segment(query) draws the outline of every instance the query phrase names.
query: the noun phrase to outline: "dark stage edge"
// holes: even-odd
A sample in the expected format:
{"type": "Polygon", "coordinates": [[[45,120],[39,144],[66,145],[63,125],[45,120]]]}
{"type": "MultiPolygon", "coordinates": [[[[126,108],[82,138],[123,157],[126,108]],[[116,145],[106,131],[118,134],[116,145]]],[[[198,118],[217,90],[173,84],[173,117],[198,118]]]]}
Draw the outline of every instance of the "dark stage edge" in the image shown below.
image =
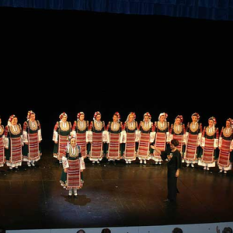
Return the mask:
{"type": "Polygon", "coordinates": [[[78,198],[68,197],[68,192],[61,187],[59,181],[62,168],[58,163],[56,159],[52,157],[52,147],[50,148],[43,151],[42,159],[38,162],[37,167],[27,168],[26,163],[17,172],[13,171],[8,171],[6,167],[0,169],[0,205],[1,221],[0,226],[8,230],[27,229],[83,228],[106,227],[140,226],[206,223],[225,222],[233,221],[233,217],[232,213],[233,205],[232,199],[233,195],[233,174],[231,170],[226,174],[218,174],[218,169],[214,168],[209,171],[203,171],[201,167],[190,168],[186,168],[184,164],[178,182],[178,186],[180,193],[176,204],[167,204],[162,201],[166,198],[167,189],[166,182],[167,167],[165,163],[162,165],[154,165],[151,160],[147,165],[140,165],[138,160],[130,165],[126,165],[123,161],[119,161],[116,165],[107,163],[106,158],[99,164],[92,165],[87,159],[84,175],[85,182],[83,189],[78,192],[78,198]]]}

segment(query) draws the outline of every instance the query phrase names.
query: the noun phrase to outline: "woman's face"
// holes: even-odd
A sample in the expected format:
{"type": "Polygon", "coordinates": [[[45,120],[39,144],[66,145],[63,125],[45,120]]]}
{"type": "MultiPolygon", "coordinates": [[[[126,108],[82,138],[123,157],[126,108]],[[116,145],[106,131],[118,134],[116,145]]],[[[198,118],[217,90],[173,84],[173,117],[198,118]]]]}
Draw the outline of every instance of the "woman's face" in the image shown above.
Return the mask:
{"type": "Polygon", "coordinates": [[[35,114],[31,114],[30,116],[30,120],[33,121],[35,121],[35,114]]]}
{"type": "Polygon", "coordinates": [[[83,121],[85,117],[83,113],[81,116],[80,114],[80,121],[83,121]]]}
{"type": "Polygon", "coordinates": [[[12,120],[12,125],[16,125],[18,121],[17,117],[14,117],[12,120]]]}
{"type": "Polygon", "coordinates": [[[209,123],[209,127],[212,127],[214,125],[213,120],[209,120],[208,123],[209,123]]]}
{"type": "Polygon", "coordinates": [[[96,120],[99,121],[101,120],[101,115],[99,113],[96,117],[96,120]]]}
{"type": "Polygon", "coordinates": [[[180,118],[176,118],[175,120],[175,124],[179,125],[181,123],[181,119],[180,118]]]}
{"type": "Polygon", "coordinates": [[[165,121],[165,116],[163,115],[160,116],[160,121],[163,122],[165,121]]]}
{"type": "Polygon", "coordinates": [[[129,117],[129,122],[133,122],[134,118],[133,114],[132,116],[131,114],[129,117]]]}
{"type": "Polygon", "coordinates": [[[67,116],[63,116],[62,121],[65,122],[67,121],[67,116]]]}
{"type": "Polygon", "coordinates": [[[192,116],[192,120],[193,122],[197,122],[197,116],[192,116]]]}
{"type": "Polygon", "coordinates": [[[145,116],[144,119],[145,122],[148,122],[149,121],[149,117],[147,116],[145,116]]]}
{"type": "Polygon", "coordinates": [[[115,114],[113,117],[113,122],[117,122],[118,120],[118,118],[115,114]]]}
{"type": "Polygon", "coordinates": [[[74,147],[76,146],[76,140],[77,139],[73,138],[71,140],[71,146],[74,147]]]}
{"type": "Polygon", "coordinates": [[[231,125],[229,121],[227,119],[226,123],[226,127],[230,127],[231,125]]]}

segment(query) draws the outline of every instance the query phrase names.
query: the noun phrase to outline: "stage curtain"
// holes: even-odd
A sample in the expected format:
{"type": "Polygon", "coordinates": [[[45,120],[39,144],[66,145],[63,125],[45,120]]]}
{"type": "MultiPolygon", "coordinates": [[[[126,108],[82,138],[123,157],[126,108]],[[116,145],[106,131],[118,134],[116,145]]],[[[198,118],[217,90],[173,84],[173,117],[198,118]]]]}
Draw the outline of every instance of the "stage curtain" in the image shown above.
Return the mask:
{"type": "Polygon", "coordinates": [[[101,12],[118,13],[129,14],[152,15],[160,15],[176,17],[184,17],[200,19],[219,20],[226,20],[233,21],[233,0],[0,0],[0,6],[7,7],[13,7],[32,8],[43,9],[66,10],[77,10],[90,11],[101,12]]]}

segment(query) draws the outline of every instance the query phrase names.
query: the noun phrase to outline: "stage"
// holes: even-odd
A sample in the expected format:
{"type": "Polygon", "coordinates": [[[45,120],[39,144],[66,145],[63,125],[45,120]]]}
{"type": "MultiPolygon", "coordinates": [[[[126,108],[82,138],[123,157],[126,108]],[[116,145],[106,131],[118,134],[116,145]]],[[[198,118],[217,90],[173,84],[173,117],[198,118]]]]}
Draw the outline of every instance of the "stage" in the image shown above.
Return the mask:
{"type": "Polygon", "coordinates": [[[0,169],[0,205],[1,221],[0,226],[8,230],[19,229],[81,228],[135,226],[208,223],[233,221],[232,211],[233,207],[233,172],[229,170],[228,174],[219,174],[218,169],[214,168],[210,171],[203,171],[201,167],[186,168],[184,164],[178,181],[179,193],[176,204],[168,204],[162,201],[166,198],[167,191],[166,180],[167,170],[166,163],[155,166],[151,160],[144,166],[137,161],[127,165],[122,161],[108,164],[105,157],[101,163],[92,165],[87,158],[84,174],[84,187],[78,193],[78,197],[68,197],[68,191],[63,189],[59,183],[62,167],[52,155],[52,143],[43,144],[43,155],[36,167],[27,168],[26,163],[16,171],[8,171],[6,167],[0,169]]]}

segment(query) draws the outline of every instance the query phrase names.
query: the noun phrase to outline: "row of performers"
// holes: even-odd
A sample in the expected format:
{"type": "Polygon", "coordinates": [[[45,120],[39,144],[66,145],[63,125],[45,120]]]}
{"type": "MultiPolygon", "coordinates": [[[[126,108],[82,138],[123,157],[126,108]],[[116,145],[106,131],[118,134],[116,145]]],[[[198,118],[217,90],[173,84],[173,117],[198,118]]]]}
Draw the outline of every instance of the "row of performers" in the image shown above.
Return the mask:
{"type": "Polygon", "coordinates": [[[178,115],[175,119],[174,124],[170,125],[167,120],[168,114],[164,113],[159,114],[158,121],[152,123],[151,116],[148,112],[144,114],[143,119],[139,125],[136,121],[136,114],[132,111],[128,116],[124,125],[120,120],[120,115],[117,111],[113,116],[113,120],[106,125],[104,121],[101,121],[101,112],[95,112],[93,119],[90,123],[85,120],[85,114],[81,112],[77,114],[77,121],[72,125],[67,120],[67,114],[63,112],[59,117],[60,121],[56,123],[53,134],[54,148],[54,155],[62,164],[62,158],[65,154],[67,144],[70,136],[76,137],[77,143],[81,148],[83,158],[87,157],[94,163],[99,163],[105,155],[109,161],[124,159],[126,163],[130,163],[138,157],[141,163],[151,159],[157,164],[161,164],[162,161],[165,160],[170,150],[170,143],[172,139],[176,139],[180,142],[178,148],[182,155],[183,161],[189,166],[193,167],[196,162],[205,170],[209,170],[210,167],[215,167],[217,161],[220,172],[231,170],[233,155],[232,151],[233,147],[233,132],[232,128],[233,122],[231,118],[226,120],[226,126],[222,128],[220,135],[216,124],[216,120],[213,116],[208,119],[208,125],[202,129],[202,124],[199,123],[200,115],[194,112],[191,116],[192,121],[188,123],[186,127],[183,123],[183,119],[182,115],[178,115]]]}
{"type": "Polygon", "coordinates": [[[41,149],[40,143],[42,140],[41,130],[41,126],[39,121],[35,119],[35,113],[32,111],[28,111],[27,119],[24,123],[22,128],[21,124],[18,123],[18,119],[16,115],[11,115],[8,120],[7,126],[4,127],[2,124],[1,117],[0,118],[0,167],[2,167],[6,164],[10,169],[18,169],[19,166],[22,166],[22,162],[25,161],[29,167],[34,166],[36,161],[40,160],[42,154],[41,149]]]}

